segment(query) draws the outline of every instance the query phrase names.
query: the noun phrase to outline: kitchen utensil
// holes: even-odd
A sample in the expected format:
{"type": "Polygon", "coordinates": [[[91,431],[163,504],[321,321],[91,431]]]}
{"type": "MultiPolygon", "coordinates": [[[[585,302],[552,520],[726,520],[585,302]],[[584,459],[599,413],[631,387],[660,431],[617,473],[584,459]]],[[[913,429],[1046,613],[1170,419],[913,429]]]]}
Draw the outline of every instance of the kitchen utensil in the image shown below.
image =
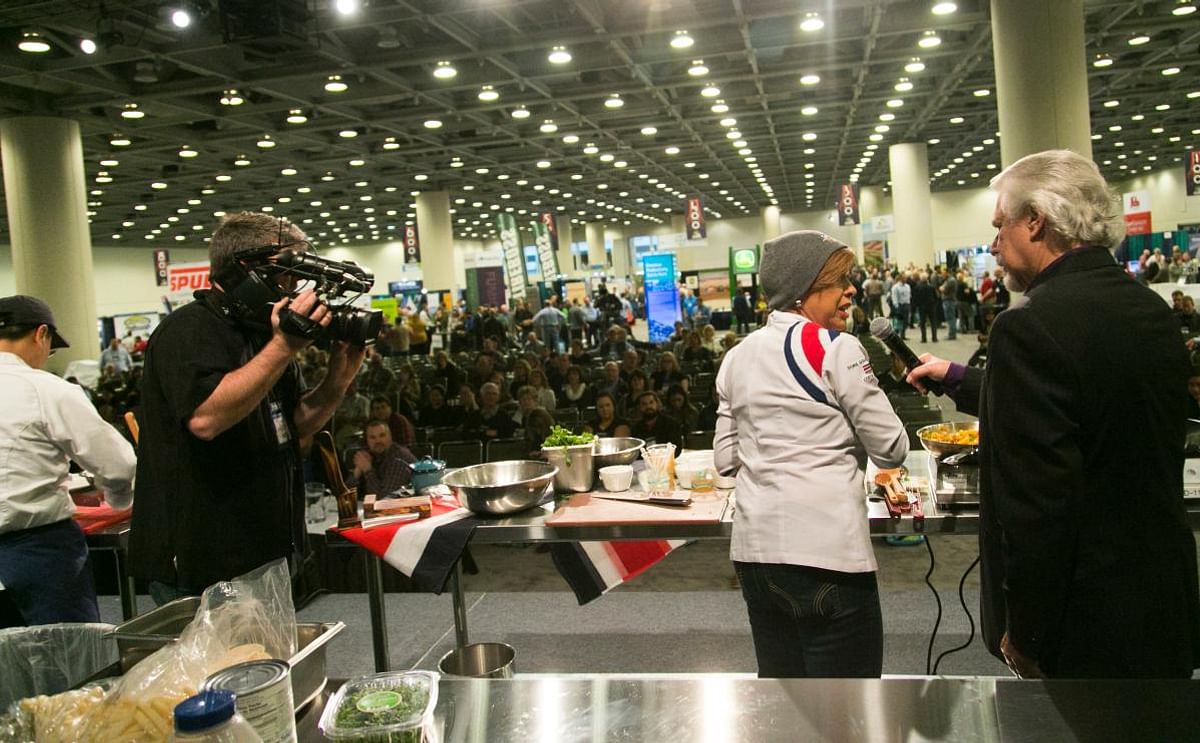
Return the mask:
{"type": "Polygon", "coordinates": [[[960,464],[977,454],[977,448],[971,447],[961,452],[947,456],[941,460],[942,464],[953,466],[960,464]]]}
{"type": "Polygon", "coordinates": [[[542,462],[527,460],[513,460],[481,464],[455,470],[444,477],[441,482],[455,491],[462,505],[475,513],[483,515],[504,515],[526,509],[536,505],[550,492],[558,470],[552,465],[542,462]]]}
{"type": "Polygon", "coordinates": [[[600,469],[600,476],[606,490],[613,492],[619,492],[629,490],[633,477],[633,468],[629,465],[612,465],[600,469]]]}
{"type": "Polygon", "coordinates": [[[968,444],[959,444],[936,441],[928,438],[929,433],[936,431],[943,433],[953,433],[966,430],[973,430],[977,432],[979,425],[977,420],[967,422],[955,422],[941,423],[925,426],[917,430],[917,435],[923,447],[939,459],[948,456],[976,448],[976,445],[968,444]]]}
{"type": "Polygon", "coordinates": [[[630,465],[637,460],[645,443],[642,439],[630,437],[598,438],[594,444],[594,463],[597,469],[614,465],[630,465]]]}
{"type": "Polygon", "coordinates": [[[694,498],[688,508],[662,507],[649,507],[643,502],[607,499],[586,493],[573,495],[559,505],[555,512],[546,519],[547,526],[579,526],[583,527],[617,525],[669,524],[678,525],[712,525],[720,523],[728,506],[727,498],[716,494],[694,498]]]}
{"type": "Polygon", "coordinates": [[[571,446],[543,447],[542,452],[548,463],[558,469],[553,483],[558,493],[574,492],[586,492],[592,489],[595,475],[594,464],[594,450],[593,443],[571,446]]]}
{"type": "Polygon", "coordinates": [[[645,485],[650,496],[663,496],[670,490],[670,464],[675,452],[675,446],[669,443],[646,446],[641,453],[646,462],[648,471],[651,473],[645,485]]]}
{"type": "Polygon", "coordinates": [[[327,431],[317,432],[316,441],[319,455],[326,472],[326,482],[336,498],[338,509],[338,528],[345,528],[357,526],[362,522],[358,513],[356,489],[347,487],[343,479],[332,434],[327,431]]]}
{"type": "Polygon", "coordinates": [[[437,485],[442,481],[445,470],[445,461],[426,456],[412,465],[412,476],[411,485],[415,493],[419,493],[425,488],[437,485]]]}

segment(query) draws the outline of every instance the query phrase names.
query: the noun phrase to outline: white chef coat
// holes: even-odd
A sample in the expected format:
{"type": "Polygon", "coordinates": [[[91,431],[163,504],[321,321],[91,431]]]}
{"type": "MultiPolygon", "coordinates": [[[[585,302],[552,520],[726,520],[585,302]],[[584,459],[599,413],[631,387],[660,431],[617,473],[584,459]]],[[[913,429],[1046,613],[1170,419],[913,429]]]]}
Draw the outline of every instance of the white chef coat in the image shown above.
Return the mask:
{"type": "Polygon", "coordinates": [[[877,568],[870,542],[864,483],[866,458],[885,468],[900,466],[909,451],[907,434],[874,376],[862,345],[852,334],[826,330],[797,314],[775,311],[766,324],[728,352],[715,381],[719,395],[718,418],[714,443],[716,467],[725,475],[736,473],[736,499],[730,555],[735,561],[808,566],[845,572],[869,572],[877,568]]]}
{"type": "Polygon", "coordinates": [[[16,354],[0,352],[0,534],[54,523],[70,517],[76,512],[67,487],[69,459],[95,475],[95,485],[106,492],[106,501],[116,508],[127,508],[132,502],[136,460],[132,446],[109,424],[101,418],[82,388],[45,371],[34,369],[16,354]]]}

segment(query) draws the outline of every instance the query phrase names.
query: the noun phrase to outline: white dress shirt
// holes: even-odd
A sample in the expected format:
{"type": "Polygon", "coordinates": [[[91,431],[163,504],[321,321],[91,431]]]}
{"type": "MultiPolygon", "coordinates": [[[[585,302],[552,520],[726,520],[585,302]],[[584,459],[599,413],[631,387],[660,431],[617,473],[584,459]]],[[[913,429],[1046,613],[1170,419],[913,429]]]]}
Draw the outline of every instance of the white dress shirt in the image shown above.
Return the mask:
{"type": "Polygon", "coordinates": [[[908,452],[908,435],[876,380],[862,345],[851,333],[827,331],[797,314],[775,311],[766,324],[727,353],[716,380],[719,399],[714,451],[716,468],[725,475],[736,473],[736,499],[730,555],[734,561],[808,566],[844,572],[870,572],[877,568],[870,541],[864,484],[866,458],[885,468],[900,466],[908,452]]]}
{"type": "Polygon", "coordinates": [[[95,485],[106,493],[106,501],[119,510],[132,504],[136,460],[132,446],[109,424],[101,418],[82,388],[45,371],[33,369],[15,354],[0,351],[0,534],[50,524],[71,517],[75,510],[67,486],[69,461],[73,461],[95,475],[95,485]]]}

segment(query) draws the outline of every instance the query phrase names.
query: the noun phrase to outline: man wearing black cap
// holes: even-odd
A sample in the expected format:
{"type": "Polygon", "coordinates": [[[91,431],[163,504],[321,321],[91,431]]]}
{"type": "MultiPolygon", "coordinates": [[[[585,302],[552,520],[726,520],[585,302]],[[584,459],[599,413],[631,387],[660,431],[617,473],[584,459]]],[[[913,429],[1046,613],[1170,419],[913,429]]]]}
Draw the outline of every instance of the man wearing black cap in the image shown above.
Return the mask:
{"type": "Polygon", "coordinates": [[[57,331],[51,308],[35,297],[18,295],[0,298],[0,589],[0,627],[28,624],[100,621],[83,532],[72,518],[75,510],[66,485],[70,460],[95,474],[95,483],[110,504],[119,509],[130,507],[136,462],[131,445],[100,417],[81,388],[41,369],[55,349],[70,347],[57,331]]]}

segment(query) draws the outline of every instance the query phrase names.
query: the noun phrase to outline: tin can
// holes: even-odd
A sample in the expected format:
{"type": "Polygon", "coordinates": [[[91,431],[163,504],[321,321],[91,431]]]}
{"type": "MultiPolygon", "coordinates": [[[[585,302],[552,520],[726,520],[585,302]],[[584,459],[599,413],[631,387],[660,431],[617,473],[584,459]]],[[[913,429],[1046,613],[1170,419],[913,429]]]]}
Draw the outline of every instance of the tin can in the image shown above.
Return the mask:
{"type": "Polygon", "coordinates": [[[237,711],[255,730],[265,743],[297,743],[289,663],[272,659],[246,662],[229,667],[210,675],[201,686],[201,690],[220,689],[234,692],[237,711]]]}

